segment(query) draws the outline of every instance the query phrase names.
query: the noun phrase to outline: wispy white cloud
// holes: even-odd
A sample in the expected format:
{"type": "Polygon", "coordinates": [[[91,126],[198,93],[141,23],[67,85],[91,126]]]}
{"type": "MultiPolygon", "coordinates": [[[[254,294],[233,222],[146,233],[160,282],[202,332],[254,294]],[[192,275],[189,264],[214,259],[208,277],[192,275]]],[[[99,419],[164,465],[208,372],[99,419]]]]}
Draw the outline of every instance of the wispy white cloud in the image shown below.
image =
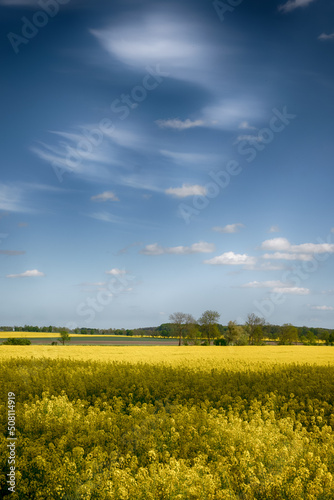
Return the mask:
{"type": "MultiPolygon", "coordinates": [[[[239,128],[240,122],[243,118],[256,119],[263,118],[263,113],[262,104],[254,99],[252,100],[240,97],[238,98],[231,98],[206,107],[202,111],[202,118],[208,128],[209,127],[230,130],[234,130],[239,128]]],[[[257,140],[257,136],[250,135],[245,137],[253,137],[257,140]]]]}
{"type": "Polygon", "coordinates": [[[321,40],[334,40],[334,33],[329,34],[321,33],[323,34],[319,35],[318,39],[321,40]]]}
{"type": "Polygon", "coordinates": [[[163,119],[157,120],[154,122],[161,128],[170,128],[178,130],[185,130],[190,128],[199,127],[204,125],[204,121],[202,120],[195,120],[193,121],[189,119],[187,119],[183,121],[178,118],[174,118],[176,119],[161,120],[163,119]]]}
{"type": "Polygon", "coordinates": [[[182,187],[174,188],[169,188],[165,190],[165,193],[179,198],[185,198],[185,197],[197,195],[204,196],[206,195],[207,191],[205,186],[197,185],[193,185],[183,184],[182,187]]]}
{"type": "Polygon", "coordinates": [[[266,288],[271,289],[271,293],[289,294],[296,295],[308,295],[310,292],[310,290],[306,288],[293,286],[288,283],[284,283],[279,280],[273,281],[255,281],[247,283],[240,286],[243,288],[266,288]]]}
{"type": "Polygon", "coordinates": [[[64,173],[72,173],[90,179],[99,180],[109,178],[110,174],[105,164],[111,164],[110,156],[105,154],[103,148],[93,148],[88,152],[83,151],[77,146],[84,137],[78,134],[72,134],[64,132],[53,132],[60,135],[66,139],[66,141],[59,141],[57,145],[49,145],[41,140],[37,145],[30,148],[31,150],[38,158],[47,163],[54,169],[56,175],[62,179],[64,173]]]}
{"type": "Polygon", "coordinates": [[[8,278],[34,277],[42,277],[46,275],[44,273],[39,271],[36,269],[32,270],[28,270],[22,273],[18,274],[12,274],[5,276],[8,278]]]}
{"type": "Polygon", "coordinates": [[[171,74],[173,78],[205,84],[208,79],[204,69],[209,67],[208,61],[210,53],[212,58],[217,49],[207,41],[201,24],[194,22],[190,23],[174,13],[167,7],[158,11],[154,7],[144,13],[139,19],[133,20],[128,18],[125,22],[112,25],[106,29],[89,30],[91,34],[98,40],[101,45],[111,56],[116,58],[128,66],[141,70],[148,66],[155,69],[157,61],[163,73],[171,74]]]}
{"type": "Polygon", "coordinates": [[[98,213],[89,214],[89,217],[99,220],[112,223],[121,223],[123,222],[123,218],[111,214],[107,212],[96,212],[98,213]]]}
{"type": "Polygon", "coordinates": [[[290,12],[300,7],[305,7],[315,1],[316,0],[289,0],[289,1],[284,4],[283,4],[278,7],[279,11],[288,12],[290,12]]]}
{"type": "Polygon", "coordinates": [[[311,306],[310,308],[314,310],[325,311],[333,311],[334,309],[334,307],[325,305],[318,305],[316,306],[311,306]]]}
{"type": "Polygon", "coordinates": [[[245,254],[237,254],[231,251],[230,252],[226,252],[221,255],[208,260],[203,261],[205,264],[216,265],[237,265],[250,266],[254,266],[256,262],[256,258],[245,254]]]}
{"type": "Polygon", "coordinates": [[[91,197],[91,200],[94,201],[98,202],[115,201],[119,201],[119,198],[112,192],[110,191],[106,191],[102,193],[91,197]]]}
{"type": "Polygon", "coordinates": [[[234,224],[230,224],[223,227],[219,226],[216,226],[212,228],[213,230],[214,231],[222,233],[236,233],[240,231],[240,229],[245,227],[244,224],[240,223],[236,223],[234,224]]]}
{"type": "Polygon", "coordinates": [[[10,212],[27,212],[31,211],[27,206],[24,200],[24,190],[17,185],[12,185],[0,184],[0,210],[4,210],[10,212]]]}
{"type": "Polygon", "coordinates": [[[161,246],[156,243],[145,246],[140,252],[141,254],[150,255],[175,254],[178,255],[184,255],[200,253],[210,253],[215,251],[215,245],[210,243],[204,242],[193,243],[191,246],[164,247],[161,246]]]}

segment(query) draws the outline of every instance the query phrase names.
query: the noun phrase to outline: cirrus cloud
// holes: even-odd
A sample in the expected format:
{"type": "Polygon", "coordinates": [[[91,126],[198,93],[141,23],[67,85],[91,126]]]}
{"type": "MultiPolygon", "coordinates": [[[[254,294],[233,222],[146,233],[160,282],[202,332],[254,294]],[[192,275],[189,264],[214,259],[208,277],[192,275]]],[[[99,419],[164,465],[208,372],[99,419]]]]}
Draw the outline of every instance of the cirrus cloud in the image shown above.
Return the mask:
{"type": "Polygon", "coordinates": [[[203,120],[195,120],[193,121],[189,119],[187,119],[183,121],[178,118],[174,118],[176,119],[161,120],[163,119],[157,120],[154,122],[161,128],[170,128],[178,130],[185,130],[191,128],[203,126],[205,124],[203,120]]]}
{"type": "Polygon", "coordinates": [[[28,270],[22,273],[18,274],[12,274],[5,276],[8,278],[13,278],[30,277],[41,277],[46,275],[44,273],[39,271],[36,269],[33,270],[28,270]]]}
{"type": "Polygon", "coordinates": [[[97,202],[115,201],[119,201],[119,198],[111,191],[106,191],[102,193],[91,197],[91,200],[97,202]]]}
{"type": "Polygon", "coordinates": [[[289,0],[289,1],[284,4],[283,4],[278,7],[279,11],[288,12],[290,12],[300,7],[305,7],[312,3],[312,2],[316,0],[289,0]]]}

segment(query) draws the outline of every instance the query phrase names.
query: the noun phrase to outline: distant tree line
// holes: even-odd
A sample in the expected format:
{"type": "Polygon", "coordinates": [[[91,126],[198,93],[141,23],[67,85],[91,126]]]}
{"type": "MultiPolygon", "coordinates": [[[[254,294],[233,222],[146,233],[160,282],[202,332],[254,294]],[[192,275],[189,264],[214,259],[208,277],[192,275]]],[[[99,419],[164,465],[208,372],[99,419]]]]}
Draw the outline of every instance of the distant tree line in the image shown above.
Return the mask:
{"type": "Polygon", "coordinates": [[[71,330],[65,327],[47,326],[42,327],[27,325],[21,327],[15,326],[0,326],[1,331],[58,333],[62,331],[73,334],[90,335],[103,335],[177,338],[180,344],[211,345],[212,343],[216,345],[262,345],[268,342],[273,342],[283,345],[290,345],[296,343],[301,343],[305,345],[316,345],[320,341],[328,345],[334,345],[334,329],[317,328],[304,326],[297,327],[290,324],[278,325],[269,324],[263,319],[252,313],[248,315],[245,324],[240,325],[235,321],[231,321],[225,326],[219,323],[220,314],[216,311],[206,310],[197,321],[191,314],[176,312],[170,315],[169,322],[164,323],[157,327],[145,327],[133,329],[115,328],[103,329],[82,327],[71,330]]]}

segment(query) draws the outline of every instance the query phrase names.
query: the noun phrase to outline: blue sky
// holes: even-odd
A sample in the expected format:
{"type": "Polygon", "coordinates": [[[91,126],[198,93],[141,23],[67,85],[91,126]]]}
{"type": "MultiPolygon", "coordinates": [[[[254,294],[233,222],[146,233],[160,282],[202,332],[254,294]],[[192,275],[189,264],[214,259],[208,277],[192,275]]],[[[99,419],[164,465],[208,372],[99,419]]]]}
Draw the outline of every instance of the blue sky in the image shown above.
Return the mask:
{"type": "Polygon", "coordinates": [[[175,311],[190,313],[197,319],[206,308],[219,311],[223,325],[232,319],[242,323],[251,311],[274,324],[287,323],[334,328],[334,219],[333,214],[334,0],[246,1],[174,1],[0,0],[1,58],[3,66],[0,95],[2,114],[2,175],[0,185],[0,280],[2,291],[2,325],[50,325],[127,328],[160,325],[175,311]]]}

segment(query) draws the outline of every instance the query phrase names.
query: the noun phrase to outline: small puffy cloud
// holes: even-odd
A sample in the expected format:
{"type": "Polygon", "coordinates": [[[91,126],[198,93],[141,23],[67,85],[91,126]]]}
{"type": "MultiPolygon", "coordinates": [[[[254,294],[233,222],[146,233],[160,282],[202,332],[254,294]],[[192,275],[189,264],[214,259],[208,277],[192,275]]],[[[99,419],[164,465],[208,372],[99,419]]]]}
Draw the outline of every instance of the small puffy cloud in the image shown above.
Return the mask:
{"type": "Polygon", "coordinates": [[[323,34],[319,35],[318,39],[321,40],[334,40],[334,33],[329,34],[321,33],[323,34]]]}
{"type": "Polygon", "coordinates": [[[305,244],[296,245],[292,245],[291,247],[291,251],[294,252],[308,253],[312,254],[329,253],[334,253],[334,244],[324,243],[317,244],[309,243],[303,243],[305,244]]]}
{"type": "Polygon", "coordinates": [[[31,277],[41,277],[46,275],[36,269],[34,270],[28,270],[22,273],[18,274],[12,274],[5,276],[8,278],[12,278],[31,277]]]}
{"type": "Polygon", "coordinates": [[[334,307],[330,306],[323,305],[320,305],[316,306],[311,306],[311,309],[315,310],[324,311],[333,311],[334,309],[334,307]]]}
{"type": "Polygon", "coordinates": [[[280,230],[278,226],[274,225],[270,227],[268,232],[270,233],[279,232],[280,230]]]}
{"type": "Polygon", "coordinates": [[[176,188],[169,188],[165,190],[165,193],[180,198],[197,195],[204,196],[206,195],[207,191],[205,187],[200,185],[193,185],[183,184],[182,187],[176,188]]]}
{"type": "Polygon", "coordinates": [[[102,193],[91,197],[91,200],[97,202],[115,201],[119,201],[119,199],[113,192],[109,191],[106,191],[102,193]]]}
{"type": "Polygon", "coordinates": [[[315,0],[290,0],[284,4],[281,5],[277,8],[281,11],[286,12],[284,13],[290,12],[300,7],[305,7],[307,6],[315,0]]]}
{"type": "Polygon", "coordinates": [[[161,128],[170,128],[178,130],[183,130],[191,128],[203,126],[205,124],[204,121],[200,120],[195,120],[193,121],[189,119],[187,119],[183,121],[177,118],[176,119],[160,120],[156,120],[155,123],[161,128]]]}
{"type": "Polygon", "coordinates": [[[277,238],[275,238],[267,240],[265,240],[261,245],[261,250],[278,251],[289,250],[291,246],[290,242],[285,238],[281,237],[277,238]]]}
{"type": "Polygon", "coordinates": [[[221,255],[208,260],[204,261],[205,264],[218,265],[236,265],[253,266],[256,262],[255,258],[246,254],[237,254],[231,251],[230,252],[226,252],[221,255]]]}
{"type": "Polygon", "coordinates": [[[253,126],[252,126],[246,121],[244,121],[240,123],[238,128],[244,130],[256,130],[257,128],[253,126]]]}
{"type": "Polygon", "coordinates": [[[274,251],[278,252],[283,251],[288,252],[285,254],[278,254],[274,254],[270,256],[266,255],[265,258],[285,258],[288,260],[295,260],[298,258],[298,260],[310,260],[307,256],[307,254],[311,255],[311,254],[334,253],[334,244],[324,243],[320,243],[316,244],[312,243],[305,243],[297,245],[293,245],[285,238],[272,238],[274,239],[267,240],[262,243],[260,248],[263,250],[274,251]],[[291,254],[305,254],[304,257],[300,256],[299,257],[291,256],[291,254]]]}
{"type": "Polygon", "coordinates": [[[126,270],[122,270],[118,268],[114,268],[110,270],[105,272],[107,274],[113,275],[116,276],[123,275],[127,273],[127,271],[126,270]]]}
{"type": "Polygon", "coordinates": [[[214,231],[222,233],[234,233],[239,232],[240,229],[246,227],[241,223],[237,223],[233,224],[230,224],[223,227],[217,226],[216,226],[212,228],[213,230],[214,231]]]}
{"type": "Polygon", "coordinates": [[[164,247],[161,246],[156,243],[145,246],[140,252],[141,254],[148,255],[176,254],[180,255],[200,253],[209,253],[215,251],[215,245],[210,243],[204,242],[193,243],[191,246],[164,247]]]}

